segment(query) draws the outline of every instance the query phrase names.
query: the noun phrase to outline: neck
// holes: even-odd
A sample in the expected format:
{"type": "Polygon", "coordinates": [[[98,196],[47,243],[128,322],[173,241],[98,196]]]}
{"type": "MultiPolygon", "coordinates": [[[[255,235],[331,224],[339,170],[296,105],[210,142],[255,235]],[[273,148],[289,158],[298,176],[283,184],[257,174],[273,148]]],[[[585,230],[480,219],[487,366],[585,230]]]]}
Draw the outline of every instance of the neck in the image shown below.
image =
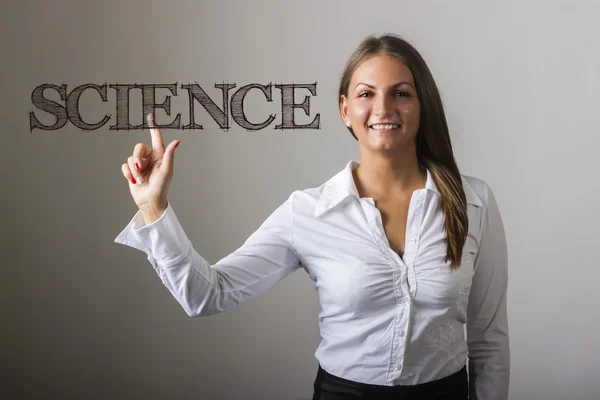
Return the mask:
{"type": "Polygon", "coordinates": [[[370,197],[376,199],[381,199],[400,196],[401,197],[410,196],[414,190],[420,189],[425,187],[427,175],[426,171],[420,168],[414,147],[410,147],[401,153],[397,152],[391,155],[376,153],[362,152],[360,160],[360,165],[354,170],[353,175],[360,197],[370,197]]]}

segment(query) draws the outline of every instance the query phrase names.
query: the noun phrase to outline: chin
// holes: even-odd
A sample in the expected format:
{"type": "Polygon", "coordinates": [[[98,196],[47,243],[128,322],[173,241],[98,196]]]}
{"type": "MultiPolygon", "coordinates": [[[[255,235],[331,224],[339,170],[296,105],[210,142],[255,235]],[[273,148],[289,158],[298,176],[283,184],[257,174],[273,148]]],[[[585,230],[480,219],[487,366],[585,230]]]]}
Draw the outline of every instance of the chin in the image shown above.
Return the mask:
{"type": "Polygon", "coordinates": [[[398,146],[398,144],[393,142],[386,142],[379,141],[375,142],[370,142],[368,145],[369,150],[377,152],[382,152],[386,153],[394,151],[398,146]]]}
{"type": "Polygon", "coordinates": [[[397,138],[390,140],[382,140],[378,138],[377,140],[372,140],[374,138],[370,138],[371,140],[366,140],[364,143],[367,150],[371,152],[383,154],[389,154],[391,155],[396,154],[399,152],[403,152],[412,146],[411,145],[410,141],[400,140],[397,138]]]}
{"type": "Polygon", "coordinates": [[[390,150],[398,146],[399,142],[399,138],[394,135],[387,135],[383,136],[379,134],[380,135],[369,135],[368,140],[369,146],[374,149],[386,150],[390,150]]]}

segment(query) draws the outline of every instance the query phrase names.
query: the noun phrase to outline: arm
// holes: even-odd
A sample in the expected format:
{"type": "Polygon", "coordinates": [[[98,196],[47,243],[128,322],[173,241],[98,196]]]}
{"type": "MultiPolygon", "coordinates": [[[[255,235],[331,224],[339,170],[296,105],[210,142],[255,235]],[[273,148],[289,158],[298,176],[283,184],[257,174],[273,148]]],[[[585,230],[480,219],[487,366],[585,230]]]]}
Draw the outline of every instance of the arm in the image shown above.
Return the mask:
{"type": "Polygon", "coordinates": [[[163,283],[190,316],[206,316],[230,310],[244,301],[263,292],[280,281],[301,265],[292,243],[292,216],[293,198],[292,196],[268,217],[264,223],[251,235],[241,247],[212,266],[196,252],[181,226],[170,204],[162,216],[152,223],[144,226],[144,220],[139,212],[115,240],[115,242],[133,247],[146,253],[150,261],[163,283]]]}
{"type": "Polygon", "coordinates": [[[479,251],[475,261],[473,281],[468,304],[467,341],[469,353],[470,400],[506,400],[508,396],[510,369],[509,333],[507,315],[507,290],[508,278],[506,237],[499,209],[491,189],[486,185],[487,200],[483,212],[481,226],[481,237],[479,251]]]}

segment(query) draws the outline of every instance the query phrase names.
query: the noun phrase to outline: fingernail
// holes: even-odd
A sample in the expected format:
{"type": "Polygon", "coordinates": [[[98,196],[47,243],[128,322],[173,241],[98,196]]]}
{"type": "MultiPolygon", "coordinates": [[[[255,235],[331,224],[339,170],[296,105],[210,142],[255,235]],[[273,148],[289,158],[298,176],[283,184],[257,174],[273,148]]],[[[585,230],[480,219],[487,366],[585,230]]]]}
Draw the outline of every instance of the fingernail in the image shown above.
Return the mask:
{"type": "Polygon", "coordinates": [[[176,149],[180,143],[180,141],[178,141],[175,146],[176,149]]]}
{"type": "Polygon", "coordinates": [[[136,180],[133,178],[131,178],[131,182],[134,184],[136,184],[136,180]]]}
{"type": "Polygon", "coordinates": [[[138,183],[140,186],[143,182],[143,178],[142,177],[138,177],[138,183]]]}
{"type": "Polygon", "coordinates": [[[139,165],[136,161],[135,166],[136,170],[139,171],[140,169],[139,165]]]}

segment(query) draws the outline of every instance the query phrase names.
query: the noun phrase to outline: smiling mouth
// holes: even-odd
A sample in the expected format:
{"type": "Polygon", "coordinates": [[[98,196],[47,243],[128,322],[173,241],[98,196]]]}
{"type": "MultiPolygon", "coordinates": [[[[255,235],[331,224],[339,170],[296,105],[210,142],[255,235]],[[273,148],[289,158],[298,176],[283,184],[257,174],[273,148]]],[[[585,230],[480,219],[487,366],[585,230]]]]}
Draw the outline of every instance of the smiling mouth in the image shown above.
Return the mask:
{"type": "Polygon", "coordinates": [[[392,130],[400,128],[400,125],[396,124],[373,124],[375,125],[370,125],[369,128],[376,130],[392,130]]]}

